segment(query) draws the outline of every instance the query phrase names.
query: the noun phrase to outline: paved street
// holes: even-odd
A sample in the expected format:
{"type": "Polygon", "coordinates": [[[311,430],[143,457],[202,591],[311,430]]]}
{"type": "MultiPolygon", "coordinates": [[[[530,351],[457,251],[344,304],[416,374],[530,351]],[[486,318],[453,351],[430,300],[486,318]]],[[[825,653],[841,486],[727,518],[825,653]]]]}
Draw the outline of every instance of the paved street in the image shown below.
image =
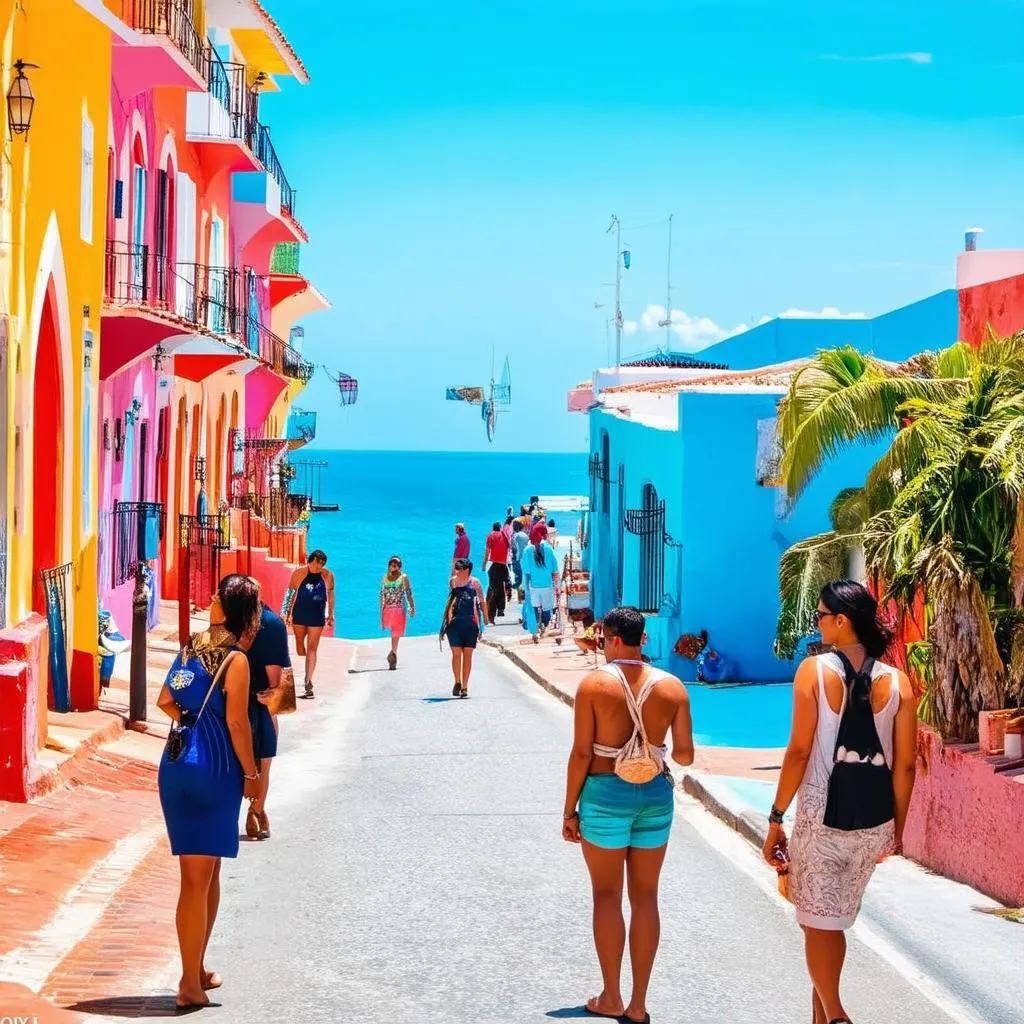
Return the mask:
{"type": "MultiPolygon", "coordinates": [[[[205,1021],[532,1022],[584,1016],[580,1004],[600,986],[590,933],[588,884],[579,851],[560,840],[560,814],[571,713],[492,651],[480,650],[469,702],[451,700],[447,661],[433,639],[407,641],[398,673],[382,672],[384,647],[356,663],[353,675],[319,683],[320,698],[286,722],[269,808],[275,832],[270,842],[244,845],[239,860],[225,863],[224,902],[209,960],[227,979],[205,1021]]],[[[700,829],[679,818],[666,864],[663,889],[663,943],[652,986],[650,1009],[655,1022],[803,1022],[809,1019],[809,999],[797,930],[788,912],[703,837],[707,829],[721,829],[701,808],[686,804],[700,829]]],[[[950,1021],[874,953],[853,942],[849,962],[849,1004],[858,1023],[903,1024],[950,1021]]]]}

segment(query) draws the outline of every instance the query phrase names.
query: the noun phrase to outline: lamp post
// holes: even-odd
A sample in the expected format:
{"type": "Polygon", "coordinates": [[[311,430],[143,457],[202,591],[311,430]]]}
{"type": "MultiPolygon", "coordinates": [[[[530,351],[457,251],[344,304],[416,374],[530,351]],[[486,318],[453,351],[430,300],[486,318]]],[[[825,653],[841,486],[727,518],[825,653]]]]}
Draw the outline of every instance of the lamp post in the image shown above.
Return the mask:
{"type": "Polygon", "coordinates": [[[38,69],[38,65],[31,64],[18,59],[13,66],[17,73],[7,93],[8,122],[12,134],[26,136],[31,126],[35,102],[35,98],[25,71],[31,69],[38,69]]]}

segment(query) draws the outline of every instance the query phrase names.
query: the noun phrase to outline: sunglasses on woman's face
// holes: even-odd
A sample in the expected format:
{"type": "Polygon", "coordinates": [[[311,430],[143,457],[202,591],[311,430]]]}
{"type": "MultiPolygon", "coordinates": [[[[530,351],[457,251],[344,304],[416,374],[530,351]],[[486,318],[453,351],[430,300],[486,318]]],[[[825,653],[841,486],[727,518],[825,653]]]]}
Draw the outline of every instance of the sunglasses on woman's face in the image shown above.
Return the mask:
{"type": "Polygon", "coordinates": [[[392,567],[402,568],[402,563],[397,560],[393,560],[388,564],[392,567]]]}
{"type": "Polygon", "coordinates": [[[821,621],[826,618],[835,616],[840,613],[834,613],[826,610],[816,609],[811,616],[811,622],[812,628],[816,629],[820,627],[821,621]]]}

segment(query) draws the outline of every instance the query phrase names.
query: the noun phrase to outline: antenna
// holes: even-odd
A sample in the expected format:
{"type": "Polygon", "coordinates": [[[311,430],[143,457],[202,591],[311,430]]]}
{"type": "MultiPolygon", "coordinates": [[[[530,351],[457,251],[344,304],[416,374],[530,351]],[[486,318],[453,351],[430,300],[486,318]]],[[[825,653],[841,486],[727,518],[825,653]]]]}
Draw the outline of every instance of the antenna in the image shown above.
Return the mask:
{"type": "Polygon", "coordinates": [[[621,365],[621,341],[623,325],[623,320],[621,306],[621,282],[622,260],[621,231],[621,223],[617,215],[613,214],[609,226],[606,230],[606,234],[615,231],[616,251],[615,304],[616,309],[615,314],[615,364],[617,368],[621,365]]]}
{"type": "Polygon", "coordinates": [[[665,342],[665,353],[671,350],[671,325],[672,321],[671,288],[672,258],[672,227],[674,214],[670,214],[668,220],[668,245],[665,319],[659,321],[659,326],[665,327],[666,331],[665,342]]]}

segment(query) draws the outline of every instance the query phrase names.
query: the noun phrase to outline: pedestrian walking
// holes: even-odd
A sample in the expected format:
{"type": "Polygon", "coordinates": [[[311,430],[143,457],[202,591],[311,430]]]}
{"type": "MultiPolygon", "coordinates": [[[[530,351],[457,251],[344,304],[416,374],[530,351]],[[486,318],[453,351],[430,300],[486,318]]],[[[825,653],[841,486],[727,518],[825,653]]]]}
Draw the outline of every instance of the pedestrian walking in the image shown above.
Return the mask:
{"type": "Polygon", "coordinates": [[[484,562],[489,582],[486,598],[488,623],[494,625],[497,617],[504,615],[508,595],[507,590],[510,580],[508,565],[510,552],[508,542],[502,530],[500,522],[494,522],[492,530],[486,538],[484,562]]]}
{"type": "Polygon", "coordinates": [[[547,528],[542,522],[533,527],[531,534],[532,542],[525,550],[522,559],[523,572],[527,583],[529,606],[532,610],[531,620],[534,641],[538,643],[551,621],[556,601],[560,575],[557,557],[552,546],[547,540],[547,528]]]}
{"type": "Polygon", "coordinates": [[[513,585],[517,593],[518,599],[521,605],[524,601],[522,556],[529,543],[529,537],[520,520],[514,520],[512,526],[512,539],[510,547],[510,563],[513,585]]]}
{"type": "Polygon", "coordinates": [[[314,697],[314,678],[317,662],[319,644],[324,628],[334,624],[335,586],[334,576],[326,567],[328,557],[324,551],[317,549],[309,554],[307,568],[294,571],[289,584],[290,599],[286,602],[285,615],[287,623],[292,626],[298,655],[305,658],[305,697],[310,698],[314,697]]]}
{"type": "Polygon", "coordinates": [[[845,931],[854,925],[866,887],[880,858],[902,851],[903,833],[915,778],[917,739],[917,704],[907,675],[881,661],[892,636],[879,620],[877,602],[865,587],[847,579],[824,586],[813,621],[832,652],[803,660],[795,675],[793,730],[782,766],[763,856],[780,874],[780,887],[796,907],[796,917],[805,934],[805,954],[811,983],[815,1024],[850,1024],[840,996],[840,981],[847,947],[845,931]],[[784,814],[799,792],[798,808],[791,842],[783,827],[784,814]]]}
{"type": "Polygon", "coordinates": [[[466,531],[463,523],[455,523],[455,541],[453,553],[452,568],[452,572],[455,573],[455,562],[460,559],[468,559],[470,555],[471,546],[469,537],[466,531]]]}
{"type": "Polygon", "coordinates": [[[649,1024],[646,997],[660,936],[658,886],[674,814],[674,785],[665,763],[667,734],[672,731],[672,759],[682,766],[693,764],[694,750],[688,693],[680,680],[643,662],[641,652],[645,628],[645,617],[634,607],[612,609],[603,620],[603,650],[608,665],[583,677],[575,696],[574,737],[568,765],[562,832],[565,841],[580,843],[592,883],[594,938],[603,981],[602,991],[585,1004],[590,1014],[649,1024]],[[622,905],[625,876],[631,908],[629,935],[633,988],[627,1004],[621,993],[621,970],[626,934],[622,905]]]}
{"type": "Polygon", "coordinates": [[[268,605],[262,603],[258,632],[249,640],[241,643],[248,659],[250,680],[249,693],[249,714],[253,737],[253,749],[259,765],[260,777],[259,793],[251,800],[246,819],[246,835],[252,839],[265,840],[271,838],[270,823],[266,808],[272,762],[278,752],[278,725],[276,717],[267,706],[270,692],[281,687],[284,673],[288,672],[289,700],[293,694],[291,678],[291,664],[285,623],[268,605]]]}
{"type": "Polygon", "coordinates": [[[455,570],[450,581],[450,592],[442,621],[441,636],[447,636],[452,654],[453,687],[452,696],[463,698],[468,698],[468,685],[472,667],[473,654],[479,638],[483,633],[486,616],[485,597],[480,583],[472,574],[472,562],[467,559],[458,559],[455,563],[455,570]]]}
{"type": "Polygon", "coordinates": [[[394,554],[389,560],[387,571],[382,580],[380,595],[381,628],[391,634],[391,649],[387,657],[389,669],[394,671],[397,667],[399,642],[406,632],[408,617],[415,617],[415,603],[409,578],[403,571],[402,559],[394,554]]]}
{"type": "Polygon", "coordinates": [[[172,666],[156,703],[174,722],[161,759],[158,775],[159,796],[173,855],[179,858],[180,882],[176,921],[182,968],[175,1005],[182,1010],[209,1005],[207,990],[221,986],[221,976],[206,967],[205,954],[219,908],[221,857],[237,857],[239,846],[238,821],[243,795],[254,799],[259,793],[260,776],[248,713],[249,671],[247,659],[238,650],[239,642],[247,642],[258,630],[260,609],[259,588],[247,577],[235,575],[222,580],[213,604],[222,622],[190,637],[172,666]]]}

